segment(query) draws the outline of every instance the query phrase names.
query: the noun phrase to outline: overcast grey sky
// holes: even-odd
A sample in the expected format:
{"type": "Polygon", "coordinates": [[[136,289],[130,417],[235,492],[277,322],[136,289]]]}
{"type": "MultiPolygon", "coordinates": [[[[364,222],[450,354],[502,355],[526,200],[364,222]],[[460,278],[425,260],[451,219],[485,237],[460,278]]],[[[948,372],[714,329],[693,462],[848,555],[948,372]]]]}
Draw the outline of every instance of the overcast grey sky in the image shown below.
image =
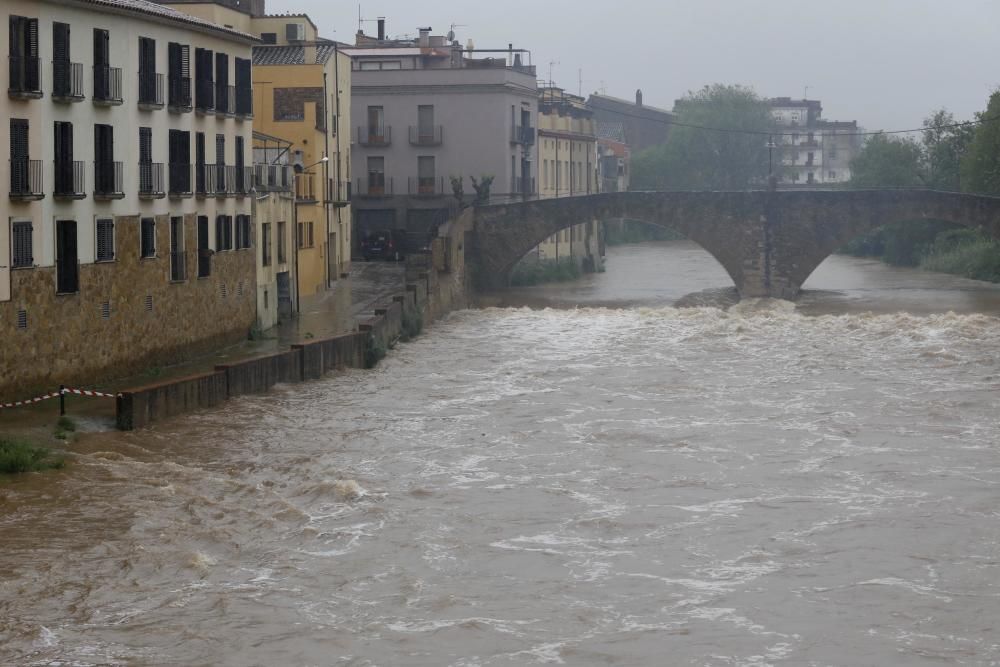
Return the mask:
{"type": "MultiPolygon", "coordinates": [[[[855,120],[868,129],[915,128],[931,110],[945,106],[963,120],[984,108],[990,92],[1000,84],[1000,0],[842,0],[833,3],[804,0],[609,0],[602,2],[532,2],[526,1],[442,3],[407,0],[365,0],[360,7],[364,18],[387,17],[389,36],[414,34],[419,26],[433,26],[435,34],[446,34],[451,23],[466,24],[455,31],[462,44],[472,37],[477,48],[506,48],[508,43],[531,50],[540,78],[547,78],[551,60],[556,83],[576,93],[581,68],[584,94],[603,88],[609,94],[632,99],[636,88],[643,88],[646,103],[667,108],[687,91],[713,82],[751,84],[760,95],[802,97],[807,85],[809,97],[822,100],[826,119],[855,120]]],[[[352,43],[358,26],[358,2],[337,0],[268,0],[269,13],[307,12],[325,36],[352,43]]],[[[367,33],[375,33],[375,22],[364,24],[367,33]]]]}

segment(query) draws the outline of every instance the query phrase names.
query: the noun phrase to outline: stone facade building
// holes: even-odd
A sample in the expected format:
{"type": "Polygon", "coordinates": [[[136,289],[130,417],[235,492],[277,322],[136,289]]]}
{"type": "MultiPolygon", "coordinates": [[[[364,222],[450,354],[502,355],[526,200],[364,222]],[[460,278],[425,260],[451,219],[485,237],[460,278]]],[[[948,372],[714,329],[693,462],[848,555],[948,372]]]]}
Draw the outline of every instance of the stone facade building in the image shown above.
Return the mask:
{"type": "Polygon", "coordinates": [[[473,178],[492,175],[491,200],[500,201],[535,196],[537,155],[535,130],[538,102],[535,68],[525,61],[529,54],[516,49],[484,50],[468,45],[462,48],[453,36],[433,36],[430,29],[420,29],[417,39],[390,40],[381,22],[377,38],[358,33],[355,46],[346,52],[353,58],[352,109],[355,120],[353,162],[356,228],[357,237],[376,231],[406,229],[412,242],[424,242],[457,206],[450,178],[462,178],[464,193],[471,199],[473,178]]]}
{"type": "Polygon", "coordinates": [[[254,36],[140,0],[9,0],[2,5],[10,26],[6,95],[0,98],[0,115],[8,119],[10,159],[0,163],[0,181],[7,191],[0,202],[0,397],[21,399],[26,392],[67,383],[86,384],[181,360],[245,337],[254,320],[254,262],[252,248],[250,150],[251,129],[250,60],[254,36]]]}

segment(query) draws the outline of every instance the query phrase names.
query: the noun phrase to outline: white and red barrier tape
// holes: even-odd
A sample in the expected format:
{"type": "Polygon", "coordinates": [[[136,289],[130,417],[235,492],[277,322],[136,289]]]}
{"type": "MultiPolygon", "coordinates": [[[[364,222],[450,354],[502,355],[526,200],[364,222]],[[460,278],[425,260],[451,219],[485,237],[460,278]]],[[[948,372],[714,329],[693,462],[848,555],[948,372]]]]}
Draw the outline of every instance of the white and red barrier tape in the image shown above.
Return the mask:
{"type": "Polygon", "coordinates": [[[112,394],[89,390],[66,388],[52,393],[30,399],[7,403],[0,403],[0,409],[8,409],[22,407],[39,403],[43,401],[59,397],[62,394],[69,394],[90,397],[117,398],[119,394],[112,394]]]}

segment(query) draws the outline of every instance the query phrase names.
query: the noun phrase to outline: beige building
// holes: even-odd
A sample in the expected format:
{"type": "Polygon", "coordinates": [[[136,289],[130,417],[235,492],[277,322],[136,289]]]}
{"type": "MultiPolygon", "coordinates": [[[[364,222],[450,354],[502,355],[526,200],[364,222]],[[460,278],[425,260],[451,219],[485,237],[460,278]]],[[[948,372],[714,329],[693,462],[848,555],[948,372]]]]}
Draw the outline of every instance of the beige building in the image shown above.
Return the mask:
{"type": "Polygon", "coordinates": [[[254,320],[250,158],[251,122],[250,72],[252,35],[139,0],[8,0],[2,4],[9,23],[7,94],[0,99],[0,115],[8,119],[10,160],[0,162],[0,180],[7,189],[0,206],[0,396],[21,398],[24,392],[70,382],[86,384],[177,361],[245,337],[254,320]]]}
{"type": "Polygon", "coordinates": [[[258,234],[257,255],[257,329],[265,331],[290,318],[298,311],[298,290],[296,252],[296,175],[290,162],[291,142],[254,131],[253,142],[255,195],[253,216],[258,234]]]}
{"type": "MultiPolygon", "coordinates": [[[[598,143],[596,123],[585,99],[552,86],[540,89],[539,100],[538,133],[539,197],[550,198],[588,195],[599,193],[598,170],[598,143]]],[[[538,260],[573,260],[586,270],[594,270],[601,265],[600,223],[595,221],[582,221],[577,225],[566,229],[548,238],[536,248],[534,254],[538,260]]]]}

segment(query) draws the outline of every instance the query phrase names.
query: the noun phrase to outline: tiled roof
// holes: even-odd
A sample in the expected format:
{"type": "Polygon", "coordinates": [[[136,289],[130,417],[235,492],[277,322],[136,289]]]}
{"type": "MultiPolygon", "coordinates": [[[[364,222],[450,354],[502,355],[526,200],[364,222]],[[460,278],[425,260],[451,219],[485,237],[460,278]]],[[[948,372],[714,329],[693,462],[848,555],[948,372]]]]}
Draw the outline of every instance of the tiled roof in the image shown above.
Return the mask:
{"type": "Polygon", "coordinates": [[[624,124],[621,122],[599,121],[597,124],[597,136],[601,139],[608,139],[622,143],[626,143],[624,124]]]}
{"type": "MultiPolygon", "coordinates": [[[[258,66],[281,65],[305,65],[305,46],[296,45],[292,46],[258,46],[253,49],[253,65],[258,66]]],[[[326,64],[333,55],[335,48],[333,44],[323,44],[315,45],[316,56],[315,61],[307,64],[326,64]]]]}
{"type": "Polygon", "coordinates": [[[220,33],[246,41],[260,42],[256,36],[219,25],[214,23],[182,12],[167,6],[158,4],[149,0],[75,0],[79,3],[118,10],[128,13],[144,15],[165,19],[202,29],[220,33]]]}

